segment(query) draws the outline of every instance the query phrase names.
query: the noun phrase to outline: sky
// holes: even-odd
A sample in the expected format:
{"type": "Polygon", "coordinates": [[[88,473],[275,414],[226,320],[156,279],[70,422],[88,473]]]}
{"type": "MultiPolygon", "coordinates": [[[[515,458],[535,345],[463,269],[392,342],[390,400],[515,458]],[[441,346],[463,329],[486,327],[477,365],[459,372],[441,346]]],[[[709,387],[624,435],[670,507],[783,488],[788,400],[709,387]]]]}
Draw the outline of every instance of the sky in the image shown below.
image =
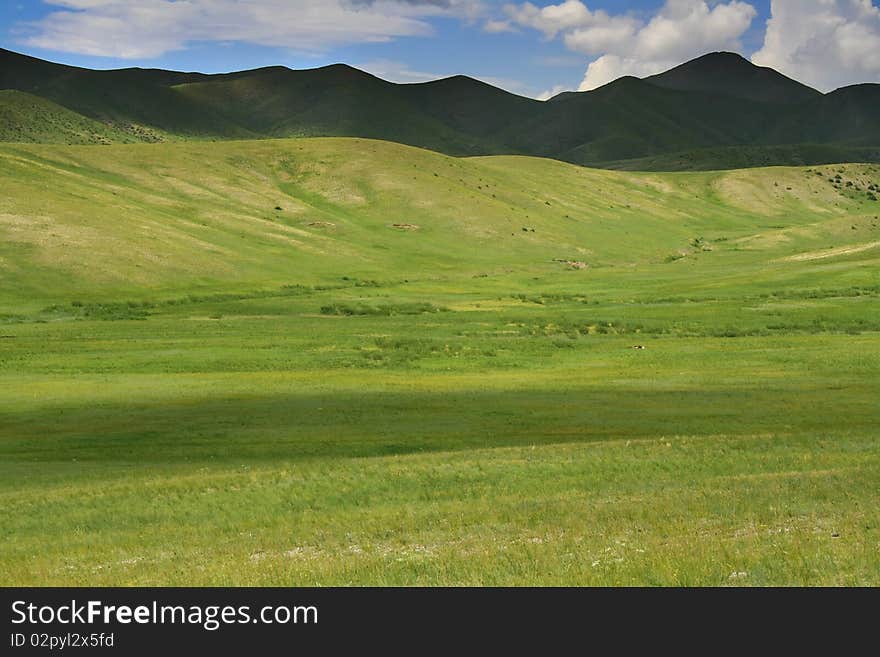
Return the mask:
{"type": "Polygon", "coordinates": [[[342,61],[394,82],[419,82],[462,73],[522,95],[545,99],[565,90],[591,90],[624,75],[649,76],[711,51],[732,51],[824,91],[860,82],[880,82],[880,0],[567,0],[520,2],[505,0],[0,0],[0,47],[63,63],[101,69],[135,66],[214,73],[277,65],[308,69],[342,61]]]}

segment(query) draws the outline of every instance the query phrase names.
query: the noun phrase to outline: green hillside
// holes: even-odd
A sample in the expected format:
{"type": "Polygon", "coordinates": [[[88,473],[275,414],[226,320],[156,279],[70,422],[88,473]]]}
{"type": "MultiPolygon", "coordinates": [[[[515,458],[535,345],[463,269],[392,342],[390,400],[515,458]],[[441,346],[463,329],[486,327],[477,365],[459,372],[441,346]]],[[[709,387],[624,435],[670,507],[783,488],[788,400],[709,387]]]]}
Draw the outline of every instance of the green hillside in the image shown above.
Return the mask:
{"type": "Polygon", "coordinates": [[[518,156],[455,158],[393,143],[346,138],[87,146],[0,144],[0,505],[0,581],[7,585],[879,585],[880,522],[880,166],[864,164],[678,173],[637,173],[588,169],[552,160],[518,156]]]}
{"type": "Polygon", "coordinates": [[[252,73],[174,87],[174,91],[195,103],[216,108],[231,122],[243,126],[252,133],[278,137],[307,136],[356,136],[388,140],[417,145],[452,154],[468,154],[491,151],[494,147],[489,139],[460,131],[454,122],[440,120],[414,102],[403,87],[389,83],[347,66],[338,65],[307,71],[293,71],[283,68],[264,69],[252,73]]]}
{"type": "Polygon", "coordinates": [[[515,95],[468,77],[459,75],[453,77],[420,84],[401,85],[401,93],[415,106],[428,115],[464,134],[482,138],[496,144],[495,148],[510,152],[507,144],[512,141],[505,131],[511,125],[520,126],[531,117],[543,111],[545,105],[541,102],[515,95]]]}
{"type": "Polygon", "coordinates": [[[800,106],[794,113],[781,119],[772,132],[770,139],[777,141],[792,143],[811,139],[818,143],[829,142],[861,147],[870,146],[876,147],[880,140],[880,84],[862,84],[839,89],[823,97],[800,106]]]}
{"type": "Polygon", "coordinates": [[[47,83],[36,91],[42,96],[88,117],[123,128],[136,134],[138,126],[142,125],[171,136],[189,138],[232,138],[255,137],[254,133],[225,119],[216,108],[192,102],[169,86],[144,81],[144,71],[127,70],[123,71],[98,72],[88,71],[75,76],[66,76],[47,83]]]}
{"type": "Polygon", "coordinates": [[[735,100],[717,95],[705,95],[664,89],[635,78],[630,77],[620,79],[593,92],[579,94],[561,102],[548,103],[543,114],[511,132],[511,138],[520,150],[586,165],[619,159],[626,159],[708,146],[752,143],[759,138],[764,107],[749,101],[735,100]]]}
{"type": "MultiPolygon", "coordinates": [[[[803,164],[828,155],[818,163],[836,162],[844,152],[874,162],[880,142],[880,84],[855,85],[824,95],[770,69],[758,67],[731,53],[712,53],[647,79],[623,78],[592,92],[562,94],[549,103],[523,98],[461,75],[422,84],[393,84],[342,64],[301,71],[275,67],[217,75],[142,69],[95,71],[53,64],[0,49],[0,89],[17,90],[48,100],[125,136],[110,141],[214,140],[332,136],[373,138],[426,148],[451,155],[521,154],[553,158],[577,164],[605,167],[624,161],[662,170],[671,161],[672,170],[803,164]],[[682,159],[680,153],[712,153],[682,159]]],[[[68,143],[66,132],[47,129],[32,141],[68,143]]]]}
{"type": "MultiPolygon", "coordinates": [[[[191,103],[171,89],[172,85],[206,78],[202,75],[147,69],[126,69],[110,71],[97,71],[54,64],[0,49],[0,89],[18,90],[43,98],[125,134],[121,141],[161,141],[171,136],[197,138],[205,136],[227,138],[256,136],[239,126],[231,124],[218,116],[215,109],[191,103]]],[[[60,133],[55,141],[64,142],[64,135],[60,133]]]]}
{"type": "Polygon", "coordinates": [[[800,144],[777,146],[731,146],[699,149],[640,158],[604,161],[596,164],[604,168],[635,171],[706,171],[742,168],[771,167],[778,162],[790,162],[797,166],[860,162],[880,162],[880,147],[866,147],[820,144],[800,144]]]}
{"type": "MultiPolygon", "coordinates": [[[[131,134],[95,120],[90,119],[42,98],[18,91],[6,90],[0,92],[0,141],[7,142],[40,143],[93,144],[123,143],[137,141],[131,134]]],[[[141,134],[145,137],[151,132],[144,130],[141,134]]]]}
{"type": "MultiPolygon", "coordinates": [[[[389,271],[416,278],[422,273],[471,276],[507,268],[517,271],[556,269],[554,258],[583,259],[598,269],[655,264],[684,247],[694,236],[709,234],[747,236],[779,223],[816,224],[822,239],[860,239],[874,229],[863,226],[836,236],[830,228],[852,214],[868,217],[880,210],[868,197],[879,183],[871,166],[848,165],[853,185],[842,188],[827,176],[792,170],[755,171],[747,181],[740,172],[661,177],[590,170],[548,160],[521,158],[458,159],[386,142],[355,139],[318,139],[64,149],[21,145],[0,148],[0,168],[7,193],[2,252],[6,284],[3,293],[11,301],[144,294],[176,294],[219,286],[282,285],[295,277],[311,284],[345,273],[370,279],[389,271]],[[760,213],[754,213],[755,185],[767,190],[760,213]],[[729,187],[741,193],[718,196],[729,187]],[[408,231],[394,224],[419,226],[408,231]]],[[[750,260],[727,242],[716,245],[717,257],[750,260]]]]}

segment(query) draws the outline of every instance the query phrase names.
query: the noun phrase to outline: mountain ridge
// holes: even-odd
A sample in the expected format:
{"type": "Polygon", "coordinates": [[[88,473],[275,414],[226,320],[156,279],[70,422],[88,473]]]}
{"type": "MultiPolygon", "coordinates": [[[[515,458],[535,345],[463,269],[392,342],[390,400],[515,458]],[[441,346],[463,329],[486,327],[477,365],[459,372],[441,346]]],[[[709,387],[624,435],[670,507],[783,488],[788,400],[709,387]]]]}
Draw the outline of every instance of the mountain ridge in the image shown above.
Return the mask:
{"type": "Polygon", "coordinates": [[[757,66],[736,53],[726,52],[717,52],[704,55],[662,73],[644,78],[647,82],[670,89],[685,91],[699,91],[715,93],[761,102],[791,104],[812,100],[824,94],[770,68],[757,66]]]}
{"type": "MultiPolygon", "coordinates": [[[[837,158],[864,157],[880,144],[880,84],[856,84],[824,94],[768,68],[759,67],[731,52],[710,53],[648,78],[623,77],[590,92],[565,92],[545,103],[515,94],[467,76],[457,75],[426,82],[397,84],[343,63],[302,70],[276,66],[218,74],[170,71],[138,67],[100,71],[68,66],[0,49],[0,89],[20,91],[48,102],[57,127],[57,142],[64,143],[85,131],[100,135],[99,143],[116,140],[115,134],[139,141],[270,138],[312,136],[367,137],[417,146],[456,156],[506,154],[537,155],[589,166],[611,166],[620,161],[654,161],[712,149],[715,154],[746,147],[752,154],[764,149],[769,157],[756,156],[764,164],[795,164],[824,152],[837,158]]],[[[39,118],[27,114],[28,103],[16,97],[14,110],[7,108],[2,140],[53,141],[52,130],[39,127],[39,118]]],[[[705,158],[694,157],[693,168],[702,168],[705,158]]],[[[726,165],[712,156],[713,167],[726,165]]]]}

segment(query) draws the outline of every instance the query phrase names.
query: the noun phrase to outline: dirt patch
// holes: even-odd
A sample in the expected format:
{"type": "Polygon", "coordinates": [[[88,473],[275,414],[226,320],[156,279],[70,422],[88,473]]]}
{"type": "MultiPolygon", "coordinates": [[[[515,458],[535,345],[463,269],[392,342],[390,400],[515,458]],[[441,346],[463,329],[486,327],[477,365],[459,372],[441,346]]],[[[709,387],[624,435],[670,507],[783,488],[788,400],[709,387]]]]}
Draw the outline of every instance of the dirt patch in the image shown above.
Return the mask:
{"type": "Polygon", "coordinates": [[[807,261],[818,260],[859,253],[880,247],[880,242],[872,242],[870,243],[841,247],[819,251],[799,254],[785,258],[782,261],[807,261]]]}
{"type": "Polygon", "coordinates": [[[574,270],[585,270],[590,266],[586,263],[581,261],[576,261],[564,259],[556,259],[555,261],[563,264],[574,270]]]}

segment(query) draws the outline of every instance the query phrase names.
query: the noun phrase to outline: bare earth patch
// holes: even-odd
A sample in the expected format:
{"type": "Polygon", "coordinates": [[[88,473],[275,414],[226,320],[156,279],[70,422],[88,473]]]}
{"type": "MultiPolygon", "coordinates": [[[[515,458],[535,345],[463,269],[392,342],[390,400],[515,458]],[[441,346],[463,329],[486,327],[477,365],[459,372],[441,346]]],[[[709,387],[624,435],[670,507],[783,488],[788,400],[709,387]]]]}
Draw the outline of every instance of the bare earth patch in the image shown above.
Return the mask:
{"type": "Polygon", "coordinates": [[[555,262],[559,262],[564,264],[574,270],[584,270],[589,268],[588,264],[582,261],[578,261],[559,259],[555,262]]]}
{"type": "Polygon", "coordinates": [[[880,241],[829,249],[799,254],[784,258],[782,261],[791,262],[807,261],[818,260],[859,253],[880,247],[880,241]]]}

